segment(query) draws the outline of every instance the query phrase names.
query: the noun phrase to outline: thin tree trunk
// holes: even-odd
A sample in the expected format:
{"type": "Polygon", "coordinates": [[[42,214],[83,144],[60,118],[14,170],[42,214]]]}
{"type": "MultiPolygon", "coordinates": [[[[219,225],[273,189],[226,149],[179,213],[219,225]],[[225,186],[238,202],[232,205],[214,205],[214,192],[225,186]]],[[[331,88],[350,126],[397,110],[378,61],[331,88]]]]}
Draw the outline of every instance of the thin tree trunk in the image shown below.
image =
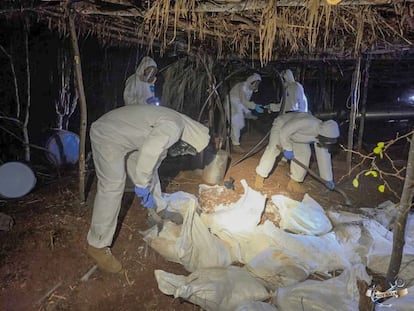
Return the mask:
{"type": "Polygon", "coordinates": [[[390,261],[387,272],[386,279],[388,284],[393,283],[397,279],[402,261],[403,253],[403,249],[405,242],[404,238],[407,219],[408,214],[412,206],[412,202],[414,194],[414,133],[410,140],[410,148],[408,156],[406,173],[404,185],[400,201],[397,217],[393,227],[393,247],[390,261]]]}
{"type": "Polygon", "coordinates": [[[80,138],[79,159],[78,163],[79,175],[79,197],[81,202],[85,202],[85,146],[86,136],[87,114],[86,98],[85,97],[84,89],[80,56],[78,43],[76,31],[72,9],[69,14],[69,21],[71,40],[74,58],[75,73],[76,81],[76,86],[78,90],[80,102],[80,138]]]}
{"type": "MultiPolygon", "coordinates": [[[[353,84],[351,87],[352,92],[351,101],[351,108],[349,120],[348,138],[347,149],[352,151],[354,142],[353,139],[353,133],[354,135],[356,117],[358,106],[359,96],[360,72],[361,58],[359,57],[357,61],[355,70],[353,76],[352,82],[353,84]]],[[[347,162],[348,172],[351,172],[352,166],[352,152],[347,152],[347,162]]]]}
{"type": "Polygon", "coordinates": [[[0,44],[0,49],[6,56],[9,60],[12,73],[13,77],[13,81],[15,89],[16,109],[16,118],[19,119],[20,117],[20,104],[19,91],[18,86],[16,73],[14,65],[12,56],[9,54],[7,52],[3,46],[1,45],[0,44]]]}
{"type": "Polygon", "coordinates": [[[27,102],[26,106],[25,117],[22,127],[25,155],[25,161],[30,163],[30,144],[28,130],[28,126],[30,113],[31,99],[31,81],[30,68],[29,53],[28,40],[29,24],[25,20],[24,31],[25,35],[24,36],[25,43],[26,61],[27,88],[27,102]]]}
{"type": "Polygon", "coordinates": [[[366,110],[367,102],[368,87],[369,77],[369,70],[371,61],[371,57],[370,54],[366,60],[364,72],[364,79],[363,92],[361,104],[361,116],[359,126],[358,140],[357,147],[358,151],[361,151],[362,147],[363,138],[365,123],[366,110]]]}

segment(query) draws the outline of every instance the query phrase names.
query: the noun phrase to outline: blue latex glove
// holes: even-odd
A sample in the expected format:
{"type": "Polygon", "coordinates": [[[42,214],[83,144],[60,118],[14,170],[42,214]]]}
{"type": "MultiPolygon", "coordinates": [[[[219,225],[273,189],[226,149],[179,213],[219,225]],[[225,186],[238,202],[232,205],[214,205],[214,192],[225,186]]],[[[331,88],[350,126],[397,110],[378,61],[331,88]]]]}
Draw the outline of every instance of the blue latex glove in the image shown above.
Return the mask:
{"type": "Polygon", "coordinates": [[[292,160],[294,158],[294,154],[293,151],[289,151],[285,150],[283,152],[284,157],[288,160],[292,160]]]}
{"type": "Polygon", "coordinates": [[[264,111],[263,107],[260,105],[256,104],[255,109],[255,111],[259,113],[263,113],[264,111]]]}
{"type": "Polygon", "coordinates": [[[160,103],[159,98],[157,97],[151,97],[146,100],[147,104],[154,105],[158,106],[160,103]]]}
{"type": "Polygon", "coordinates": [[[155,91],[155,85],[153,84],[151,84],[150,87],[149,86],[151,92],[154,93],[155,91]]]}
{"type": "Polygon", "coordinates": [[[334,181],[327,181],[325,184],[325,185],[329,190],[333,190],[335,189],[335,185],[334,181]]]}
{"type": "Polygon", "coordinates": [[[155,204],[153,196],[150,192],[148,188],[143,188],[135,186],[135,192],[137,196],[141,198],[141,204],[146,208],[154,208],[155,206],[155,204]]]}

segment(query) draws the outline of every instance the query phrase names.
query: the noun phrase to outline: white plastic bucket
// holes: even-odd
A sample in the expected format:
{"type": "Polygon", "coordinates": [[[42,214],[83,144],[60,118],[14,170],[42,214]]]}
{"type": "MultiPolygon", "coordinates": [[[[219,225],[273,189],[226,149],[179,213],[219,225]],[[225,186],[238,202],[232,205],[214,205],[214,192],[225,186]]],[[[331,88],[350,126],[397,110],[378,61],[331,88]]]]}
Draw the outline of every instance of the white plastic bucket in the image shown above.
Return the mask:
{"type": "Polygon", "coordinates": [[[0,165],[0,197],[9,198],[19,198],[24,196],[32,190],[36,184],[36,179],[35,175],[30,167],[23,163],[19,162],[8,162],[0,165]]]}

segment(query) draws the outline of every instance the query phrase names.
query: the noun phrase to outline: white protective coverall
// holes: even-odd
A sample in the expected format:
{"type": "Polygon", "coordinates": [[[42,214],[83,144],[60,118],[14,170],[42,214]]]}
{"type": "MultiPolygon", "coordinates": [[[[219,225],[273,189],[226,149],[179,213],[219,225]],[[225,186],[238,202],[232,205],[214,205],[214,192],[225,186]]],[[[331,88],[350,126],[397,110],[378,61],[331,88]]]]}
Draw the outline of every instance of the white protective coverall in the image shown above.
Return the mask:
{"type": "Polygon", "coordinates": [[[299,82],[295,81],[292,71],[289,69],[282,71],[281,75],[284,81],[283,85],[285,94],[286,94],[285,99],[285,104],[282,112],[282,103],[276,104],[270,104],[269,108],[271,112],[279,112],[283,113],[288,112],[308,112],[308,103],[303,87],[299,82]]]}
{"type": "Polygon", "coordinates": [[[142,80],[144,75],[144,71],[149,67],[153,67],[157,68],[157,64],[151,57],[145,56],[141,61],[134,74],[129,77],[126,82],[124,91],[123,96],[125,105],[129,105],[136,104],[143,105],[148,104],[147,100],[151,98],[155,98],[155,87],[154,82],[149,82],[142,80]]]}
{"type": "MultiPolygon", "coordinates": [[[[294,112],[281,115],[274,120],[271,131],[269,142],[264,152],[256,169],[256,173],[262,177],[267,178],[274,165],[276,158],[280,153],[279,146],[284,150],[293,151],[295,159],[308,167],[311,155],[311,144],[314,145],[319,172],[320,177],[327,181],[333,181],[333,176],[331,159],[331,155],[327,148],[318,146],[316,137],[320,135],[331,138],[335,138],[339,137],[339,130],[338,125],[334,120],[323,121],[315,117],[308,113],[298,112],[294,112]]],[[[290,178],[297,182],[303,182],[306,175],[306,170],[292,161],[290,165],[290,178]]]]}
{"type": "Polygon", "coordinates": [[[284,84],[286,95],[284,110],[283,112],[289,112],[293,111],[302,112],[308,112],[308,104],[306,96],[303,87],[299,82],[295,81],[292,71],[288,69],[284,71],[282,76],[284,80],[284,84]]]}
{"type": "Polygon", "coordinates": [[[157,171],[162,161],[167,155],[167,149],[180,139],[194,147],[200,153],[208,144],[210,138],[207,127],[176,111],[165,107],[159,107],[151,105],[129,105],[112,110],[104,115],[92,124],[90,134],[93,156],[98,182],[91,223],[87,238],[89,244],[95,248],[110,247],[116,227],[126,180],[126,172],[137,187],[148,188],[152,194],[158,211],[166,207],[166,203],[161,195],[161,187],[157,171]],[[127,173],[125,166],[125,159],[131,152],[133,156],[128,158],[127,173]]]}
{"type": "Polygon", "coordinates": [[[240,131],[244,128],[245,124],[245,115],[251,114],[250,109],[256,109],[256,103],[250,100],[252,96],[253,92],[258,91],[255,89],[254,82],[257,81],[261,81],[261,75],[255,73],[250,76],[244,81],[237,83],[231,88],[229,96],[230,102],[230,108],[227,102],[226,109],[226,114],[230,115],[229,108],[231,111],[231,139],[233,145],[240,145],[240,131]]]}

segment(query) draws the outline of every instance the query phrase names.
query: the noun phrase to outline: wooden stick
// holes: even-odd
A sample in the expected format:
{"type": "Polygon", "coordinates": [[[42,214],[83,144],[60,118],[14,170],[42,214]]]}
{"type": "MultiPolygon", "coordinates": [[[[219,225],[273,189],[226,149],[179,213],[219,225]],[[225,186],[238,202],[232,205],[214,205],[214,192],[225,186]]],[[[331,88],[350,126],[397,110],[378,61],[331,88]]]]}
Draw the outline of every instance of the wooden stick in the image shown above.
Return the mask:
{"type": "Polygon", "coordinates": [[[87,281],[90,277],[96,270],[98,267],[99,266],[95,265],[87,271],[81,278],[80,281],[83,282],[87,281]]]}
{"type": "Polygon", "coordinates": [[[43,296],[38,300],[37,305],[39,305],[46,299],[55,291],[64,283],[61,281],[57,284],[43,296]]]}
{"type": "Polygon", "coordinates": [[[79,154],[78,166],[79,172],[79,198],[82,203],[86,202],[85,201],[85,143],[86,137],[87,115],[87,107],[82,74],[81,62],[79,49],[77,36],[76,31],[74,18],[74,14],[72,10],[70,10],[69,14],[69,20],[70,34],[73,52],[74,60],[75,75],[76,79],[75,83],[78,90],[79,97],[80,101],[80,131],[79,135],[80,139],[79,154]]]}

